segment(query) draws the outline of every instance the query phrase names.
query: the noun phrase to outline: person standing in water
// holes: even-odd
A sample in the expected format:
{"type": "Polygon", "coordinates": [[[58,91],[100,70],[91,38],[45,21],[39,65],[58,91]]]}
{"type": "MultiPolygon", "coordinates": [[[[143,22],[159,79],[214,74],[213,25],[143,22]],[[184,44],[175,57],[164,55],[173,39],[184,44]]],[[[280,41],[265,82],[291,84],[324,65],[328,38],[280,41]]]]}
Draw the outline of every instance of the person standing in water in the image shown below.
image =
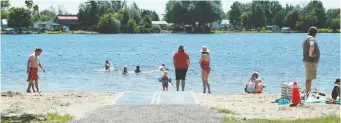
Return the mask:
{"type": "Polygon", "coordinates": [[[140,73],[141,72],[140,67],[138,64],[136,67],[135,73],[140,73]]]}
{"type": "Polygon", "coordinates": [[[105,70],[108,71],[110,71],[110,63],[107,59],[105,65],[105,70]]]}
{"type": "Polygon", "coordinates": [[[123,75],[127,75],[128,73],[127,66],[125,64],[124,69],[122,73],[123,75]]]}
{"type": "Polygon", "coordinates": [[[309,97],[309,94],[311,90],[311,84],[313,79],[316,79],[317,75],[317,70],[318,64],[320,57],[320,51],[317,43],[315,39],[317,35],[318,31],[316,27],[312,26],[314,27],[310,27],[308,34],[302,43],[303,55],[303,60],[305,68],[306,78],[306,89],[305,96],[306,98],[309,97]]]}
{"type": "Polygon", "coordinates": [[[36,48],[34,53],[32,53],[29,57],[27,65],[27,69],[26,71],[28,75],[28,83],[29,81],[28,87],[26,91],[27,93],[31,93],[30,89],[31,87],[34,93],[35,91],[34,86],[34,84],[37,90],[37,92],[41,92],[39,91],[38,82],[39,77],[38,74],[38,68],[40,67],[43,71],[44,73],[45,71],[45,70],[40,62],[39,57],[41,54],[43,50],[40,48],[36,48]],[[35,81],[35,83],[32,82],[35,81]]]}
{"type": "Polygon", "coordinates": [[[208,93],[211,93],[210,89],[210,85],[208,81],[208,77],[210,73],[210,60],[209,49],[205,46],[203,46],[201,50],[202,55],[201,56],[199,63],[201,67],[202,71],[201,73],[202,77],[203,85],[203,93],[206,93],[206,86],[208,90],[208,93]]]}
{"type": "Polygon", "coordinates": [[[182,86],[182,90],[183,92],[185,88],[185,84],[186,74],[189,67],[190,62],[190,58],[188,54],[185,52],[183,44],[182,46],[181,44],[178,48],[177,52],[174,54],[173,59],[174,69],[175,67],[176,83],[177,91],[179,91],[180,79],[181,81],[182,86]]]}

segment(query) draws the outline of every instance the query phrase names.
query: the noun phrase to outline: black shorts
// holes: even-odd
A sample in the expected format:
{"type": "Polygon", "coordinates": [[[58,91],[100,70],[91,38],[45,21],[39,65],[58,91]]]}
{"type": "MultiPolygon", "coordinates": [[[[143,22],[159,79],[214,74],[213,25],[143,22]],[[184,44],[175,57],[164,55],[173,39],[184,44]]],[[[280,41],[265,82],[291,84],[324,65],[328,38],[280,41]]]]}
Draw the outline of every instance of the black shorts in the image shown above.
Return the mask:
{"type": "Polygon", "coordinates": [[[177,69],[175,70],[176,80],[185,80],[186,78],[187,69],[177,69]]]}

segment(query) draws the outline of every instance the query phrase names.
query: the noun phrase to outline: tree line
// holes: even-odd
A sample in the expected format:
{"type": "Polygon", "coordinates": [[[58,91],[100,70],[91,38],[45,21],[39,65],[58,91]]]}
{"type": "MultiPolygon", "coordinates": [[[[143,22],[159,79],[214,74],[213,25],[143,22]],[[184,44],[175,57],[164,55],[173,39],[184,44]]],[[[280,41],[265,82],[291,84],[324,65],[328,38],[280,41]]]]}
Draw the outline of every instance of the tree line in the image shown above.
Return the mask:
{"type": "Polygon", "coordinates": [[[278,25],[281,27],[289,27],[293,29],[297,30],[301,32],[307,32],[310,26],[315,26],[319,28],[331,28],[335,33],[337,29],[340,29],[340,8],[334,9],[329,9],[326,11],[321,1],[310,1],[306,6],[302,7],[298,5],[295,6],[286,4],[287,5],[283,6],[277,1],[253,1],[250,3],[241,3],[236,1],[231,5],[231,9],[227,13],[230,24],[234,27],[242,25],[245,30],[250,30],[253,28],[259,28],[263,27],[267,25],[278,25]]]}
{"type": "MultiPolygon", "coordinates": [[[[228,13],[223,13],[222,4],[220,0],[214,1],[175,1],[171,0],[166,3],[165,14],[163,19],[169,23],[174,23],[173,31],[184,31],[198,33],[207,33],[211,31],[212,26],[212,22],[219,22],[224,19],[229,19],[233,29],[238,30],[243,29],[245,30],[258,29],[268,25],[279,25],[281,28],[286,26],[304,33],[311,26],[316,26],[319,28],[331,28],[335,33],[340,27],[340,8],[326,10],[321,1],[310,1],[306,6],[302,7],[298,5],[295,6],[287,4],[283,6],[277,1],[253,1],[250,3],[241,3],[237,1],[232,4],[228,13]]],[[[103,33],[145,33],[160,32],[161,28],[155,25],[152,25],[151,21],[159,21],[159,15],[154,11],[141,9],[134,3],[128,6],[126,1],[116,0],[103,1],[97,0],[88,0],[87,2],[81,3],[77,14],[80,24],[80,29],[87,30],[94,30],[103,33]]],[[[8,19],[8,25],[11,27],[30,27],[34,22],[41,21],[52,21],[57,14],[68,14],[61,5],[57,9],[51,6],[49,9],[39,11],[39,6],[35,4],[32,0],[25,0],[25,7],[11,7],[9,0],[1,0],[1,19],[8,19]]]]}
{"type": "Polygon", "coordinates": [[[82,26],[88,30],[96,30],[102,33],[143,33],[160,32],[161,28],[158,26],[153,26],[151,21],[159,21],[159,16],[155,11],[140,9],[135,2],[129,6],[127,5],[126,1],[111,0],[109,1],[92,1],[94,0],[80,4],[79,7],[78,16],[82,26]]]}

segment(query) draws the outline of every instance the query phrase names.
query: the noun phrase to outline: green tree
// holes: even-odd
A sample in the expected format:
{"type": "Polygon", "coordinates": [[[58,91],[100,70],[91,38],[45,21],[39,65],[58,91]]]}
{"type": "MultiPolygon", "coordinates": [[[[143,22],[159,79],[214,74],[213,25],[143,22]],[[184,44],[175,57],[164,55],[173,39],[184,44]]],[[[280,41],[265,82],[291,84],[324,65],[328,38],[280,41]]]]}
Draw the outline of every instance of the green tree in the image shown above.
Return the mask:
{"type": "Polygon", "coordinates": [[[333,19],[337,18],[340,14],[340,8],[336,9],[328,9],[327,13],[326,14],[327,18],[326,25],[330,26],[333,19]]]}
{"type": "Polygon", "coordinates": [[[299,17],[299,10],[295,9],[290,11],[286,14],[286,15],[284,19],[284,23],[292,29],[295,29],[297,21],[298,21],[299,17]]]}
{"type": "Polygon", "coordinates": [[[8,19],[8,17],[9,13],[7,11],[3,10],[1,10],[1,13],[0,18],[3,19],[8,19]]]}
{"type": "Polygon", "coordinates": [[[135,2],[128,8],[129,18],[133,18],[137,23],[139,23],[141,19],[141,15],[140,10],[135,2]]]}
{"type": "Polygon", "coordinates": [[[332,27],[333,31],[333,32],[337,32],[337,29],[340,29],[340,14],[339,16],[333,19],[332,20],[330,26],[331,29],[332,27]]]}
{"type": "Polygon", "coordinates": [[[247,30],[251,30],[252,25],[251,16],[252,18],[252,13],[249,11],[245,12],[243,12],[242,16],[241,14],[241,19],[244,27],[246,31],[247,30]]]}
{"type": "Polygon", "coordinates": [[[259,28],[263,26],[265,26],[266,22],[266,17],[264,9],[261,7],[263,6],[258,3],[256,2],[258,1],[253,1],[252,4],[252,9],[251,14],[252,12],[252,19],[251,17],[252,23],[252,25],[257,28],[259,28]]]}
{"type": "Polygon", "coordinates": [[[272,21],[272,24],[277,25],[279,25],[281,27],[285,25],[285,21],[284,20],[287,13],[285,10],[280,10],[282,11],[278,11],[277,13],[274,17],[272,21]]]}
{"type": "Polygon", "coordinates": [[[326,20],[327,20],[326,16],[325,9],[323,6],[323,3],[320,1],[310,1],[306,7],[304,8],[303,13],[309,13],[310,11],[314,11],[316,15],[315,16],[317,17],[318,21],[316,25],[317,27],[321,28],[325,27],[326,20]]]}
{"type": "Polygon", "coordinates": [[[25,4],[28,9],[31,10],[34,4],[32,0],[25,0],[25,4]]]}
{"type": "Polygon", "coordinates": [[[39,19],[41,21],[51,21],[56,17],[56,13],[55,12],[51,10],[45,9],[46,10],[42,10],[39,15],[40,16],[39,19]]]}
{"type": "Polygon", "coordinates": [[[105,14],[101,17],[97,26],[98,26],[98,31],[101,33],[120,33],[120,21],[115,18],[114,16],[115,15],[111,13],[107,13],[105,14]]]}
{"type": "Polygon", "coordinates": [[[127,27],[128,31],[127,29],[127,33],[139,33],[139,30],[138,25],[137,25],[135,20],[131,18],[132,19],[129,19],[127,27]]]}
{"type": "Polygon", "coordinates": [[[310,12],[303,14],[300,19],[296,24],[297,29],[302,32],[307,32],[309,28],[309,27],[314,26],[316,26],[318,22],[318,19],[316,15],[315,11],[310,11],[310,12]]]}
{"type": "Polygon", "coordinates": [[[154,11],[153,10],[151,17],[152,17],[152,21],[159,21],[160,19],[159,20],[159,15],[154,11]]]}
{"type": "Polygon", "coordinates": [[[240,23],[241,21],[241,12],[240,7],[241,3],[240,3],[237,1],[233,3],[231,7],[231,10],[229,12],[229,18],[230,22],[232,25],[236,25],[240,23]]]}
{"type": "Polygon", "coordinates": [[[30,20],[31,16],[31,12],[27,9],[23,8],[11,8],[10,10],[9,8],[9,13],[10,11],[8,18],[8,25],[12,27],[16,27],[20,28],[23,27],[27,27],[32,24],[32,21],[30,20]]]}
{"type": "Polygon", "coordinates": [[[11,5],[9,1],[10,0],[0,0],[1,4],[1,10],[7,10],[10,6],[11,5]]]}

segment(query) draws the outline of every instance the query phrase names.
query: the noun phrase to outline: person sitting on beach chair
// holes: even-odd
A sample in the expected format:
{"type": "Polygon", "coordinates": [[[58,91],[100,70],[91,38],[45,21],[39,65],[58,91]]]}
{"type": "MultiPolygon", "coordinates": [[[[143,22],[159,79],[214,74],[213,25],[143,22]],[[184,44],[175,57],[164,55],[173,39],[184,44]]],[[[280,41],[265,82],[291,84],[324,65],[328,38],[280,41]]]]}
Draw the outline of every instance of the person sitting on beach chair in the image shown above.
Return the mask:
{"type": "Polygon", "coordinates": [[[262,82],[260,78],[258,73],[256,72],[254,72],[251,77],[248,84],[246,84],[246,86],[244,90],[247,93],[262,93],[263,91],[263,87],[262,82]]]}

